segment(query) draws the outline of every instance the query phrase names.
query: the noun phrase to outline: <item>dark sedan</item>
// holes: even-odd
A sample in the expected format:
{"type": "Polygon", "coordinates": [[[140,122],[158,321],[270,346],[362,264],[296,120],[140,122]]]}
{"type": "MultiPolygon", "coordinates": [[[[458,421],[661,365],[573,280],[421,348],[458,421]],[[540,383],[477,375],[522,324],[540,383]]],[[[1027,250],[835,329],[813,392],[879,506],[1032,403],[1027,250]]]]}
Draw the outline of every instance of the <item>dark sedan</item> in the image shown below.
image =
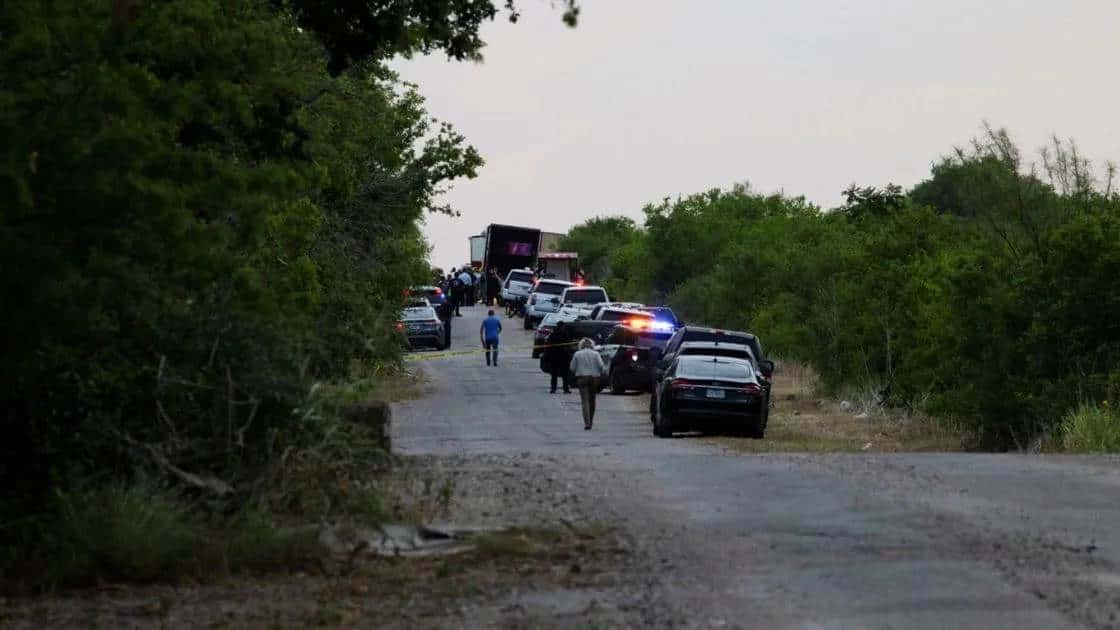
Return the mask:
{"type": "Polygon", "coordinates": [[[724,357],[694,356],[680,356],[671,363],[654,393],[653,433],[660,437],[670,437],[674,431],[708,430],[715,428],[727,428],[733,433],[762,439],[765,428],[763,421],[765,394],[751,361],[724,357]]]}

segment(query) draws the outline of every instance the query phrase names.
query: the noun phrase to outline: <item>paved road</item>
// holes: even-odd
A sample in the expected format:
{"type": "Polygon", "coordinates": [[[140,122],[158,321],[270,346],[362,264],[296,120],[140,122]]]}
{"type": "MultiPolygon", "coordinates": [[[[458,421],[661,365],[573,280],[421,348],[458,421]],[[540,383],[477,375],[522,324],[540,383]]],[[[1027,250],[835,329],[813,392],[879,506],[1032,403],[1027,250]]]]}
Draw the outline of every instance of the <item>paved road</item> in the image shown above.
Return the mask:
{"type": "MultiPolygon", "coordinates": [[[[737,455],[691,438],[659,439],[652,436],[643,396],[602,396],[594,432],[582,431],[578,395],[549,395],[547,379],[528,356],[532,338],[516,320],[507,320],[500,367],[486,368],[481,353],[423,361],[435,387],[430,396],[398,407],[394,427],[395,447],[407,454],[530,454],[601,476],[604,518],[620,519],[663,557],[662,594],[689,612],[695,626],[762,628],[1120,628],[1120,463],[1117,459],[965,454],[834,455],[737,455]]],[[[473,308],[455,321],[453,349],[477,348],[482,308],[473,308]]]]}

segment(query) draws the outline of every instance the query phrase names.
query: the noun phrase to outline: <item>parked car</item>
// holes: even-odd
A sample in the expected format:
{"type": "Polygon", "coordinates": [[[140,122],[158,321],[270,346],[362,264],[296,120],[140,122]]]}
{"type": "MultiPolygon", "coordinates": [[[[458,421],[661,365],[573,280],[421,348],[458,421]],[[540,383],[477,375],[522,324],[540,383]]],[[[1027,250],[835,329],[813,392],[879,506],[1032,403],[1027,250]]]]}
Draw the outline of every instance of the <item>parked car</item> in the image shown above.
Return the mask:
{"type": "Polygon", "coordinates": [[[411,348],[428,347],[440,350],[444,349],[444,324],[426,298],[413,298],[408,302],[403,310],[401,319],[397,325],[397,329],[404,333],[411,348]]]}
{"type": "Polygon", "coordinates": [[[503,302],[523,302],[527,299],[533,288],[534,278],[534,273],[528,269],[514,269],[509,271],[504,281],[500,292],[500,296],[503,302]]]}
{"type": "Polygon", "coordinates": [[[672,333],[654,329],[647,320],[638,320],[615,328],[610,335],[599,347],[599,351],[608,369],[606,382],[613,394],[622,394],[629,390],[650,391],[652,363],[651,349],[664,347],[672,333]]]}
{"type": "Polygon", "coordinates": [[[560,298],[559,304],[580,317],[589,317],[595,305],[610,301],[605,289],[599,286],[572,286],[565,289],[560,298]]]}
{"type": "Polygon", "coordinates": [[[755,359],[758,370],[764,378],[769,379],[773,369],[773,363],[764,359],[763,349],[760,340],[751,333],[696,326],[683,326],[674,332],[664,349],[659,358],[663,360],[672,360],[673,356],[684,342],[711,342],[741,344],[749,347],[755,359]]]}
{"type": "Polygon", "coordinates": [[[442,289],[437,286],[424,285],[411,287],[408,291],[408,295],[412,297],[425,297],[434,308],[442,305],[446,302],[446,297],[442,289]]]}
{"type": "Polygon", "coordinates": [[[678,356],[667,369],[652,396],[654,400],[653,433],[659,437],[670,437],[675,431],[708,430],[718,427],[729,427],[733,433],[762,439],[765,429],[763,414],[766,403],[763,390],[751,360],[693,355],[678,356]]]}
{"type": "Polygon", "coordinates": [[[529,294],[524,321],[524,329],[530,329],[543,320],[546,314],[558,312],[560,304],[560,297],[565,289],[574,285],[569,281],[554,279],[540,279],[529,294]]]}
{"type": "Polygon", "coordinates": [[[543,352],[543,348],[549,336],[561,321],[574,321],[574,319],[564,314],[558,313],[550,313],[545,316],[536,329],[532,353],[532,358],[537,359],[543,352]]]}
{"type": "MultiPolygon", "coordinates": [[[[652,362],[650,391],[657,391],[658,384],[663,378],[665,369],[675,360],[684,344],[714,344],[708,347],[725,346],[722,351],[706,354],[710,356],[723,355],[733,357],[741,355],[741,346],[749,349],[753,358],[753,366],[763,388],[765,401],[762,422],[764,428],[768,420],[773,362],[763,358],[761,342],[755,335],[749,333],[695,326],[685,326],[674,332],[664,349],[651,349],[652,362]]],[[[651,419],[655,413],[655,401],[651,398],[649,408],[651,419]]],[[[691,354],[703,353],[703,346],[694,345],[691,354]]]]}

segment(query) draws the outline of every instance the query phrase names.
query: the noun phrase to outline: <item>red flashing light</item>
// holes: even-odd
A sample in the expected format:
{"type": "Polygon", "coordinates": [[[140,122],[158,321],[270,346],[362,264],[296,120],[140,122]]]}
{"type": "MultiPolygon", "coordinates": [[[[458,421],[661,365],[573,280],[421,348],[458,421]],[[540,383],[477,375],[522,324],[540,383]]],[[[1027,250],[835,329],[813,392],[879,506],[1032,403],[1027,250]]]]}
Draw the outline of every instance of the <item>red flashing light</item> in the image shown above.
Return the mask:
{"type": "Polygon", "coordinates": [[[439,287],[435,287],[434,290],[434,294],[437,295],[442,295],[443,293],[442,289],[439,287]]]}

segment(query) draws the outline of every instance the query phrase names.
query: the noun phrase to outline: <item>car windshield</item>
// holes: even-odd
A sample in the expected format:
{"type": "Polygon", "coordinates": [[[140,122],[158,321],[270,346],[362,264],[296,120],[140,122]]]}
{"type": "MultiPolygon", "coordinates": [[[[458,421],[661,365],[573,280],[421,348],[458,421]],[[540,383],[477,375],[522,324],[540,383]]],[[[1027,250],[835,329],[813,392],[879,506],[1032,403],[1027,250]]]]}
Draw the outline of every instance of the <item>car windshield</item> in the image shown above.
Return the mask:
{"type": "Polygon", "coordinates": [[[748,362],[742,361],[718,361],[704,357],[686,357],[679,361],[676,374],[680,377],[698,379],[740,381],[748,381],[752,379],[753,372],[748,362]]]}
{"type": "Polygon", "coordinates": [[[513,271],[510,273],[509,280],[512,281],[530,283],[533,281],[533,273],[526,271],[513,271]]]}
{"type": "Polygon", "coordinates": [[[564,299],[565,303],[571,303],[594,304],[607,301],[606,292],[602,289],[569,289],[566,293],[564,299]]]}
{"type": "Polygon", "coordinates": [[[540,281],[535,288],[535,292],[542,294],[555,295],[559,295],[570,285],[565,283],[540,281]]]}
{"type": "Polygon", "coordinates": [[[694,355],[737,358],[746,359],[751,358],[750,354],[747,350],[740,348],[713,346],[715,347],[693,347],[685,346],[680,349],[681,356],[689,356],[694,355]]]}

